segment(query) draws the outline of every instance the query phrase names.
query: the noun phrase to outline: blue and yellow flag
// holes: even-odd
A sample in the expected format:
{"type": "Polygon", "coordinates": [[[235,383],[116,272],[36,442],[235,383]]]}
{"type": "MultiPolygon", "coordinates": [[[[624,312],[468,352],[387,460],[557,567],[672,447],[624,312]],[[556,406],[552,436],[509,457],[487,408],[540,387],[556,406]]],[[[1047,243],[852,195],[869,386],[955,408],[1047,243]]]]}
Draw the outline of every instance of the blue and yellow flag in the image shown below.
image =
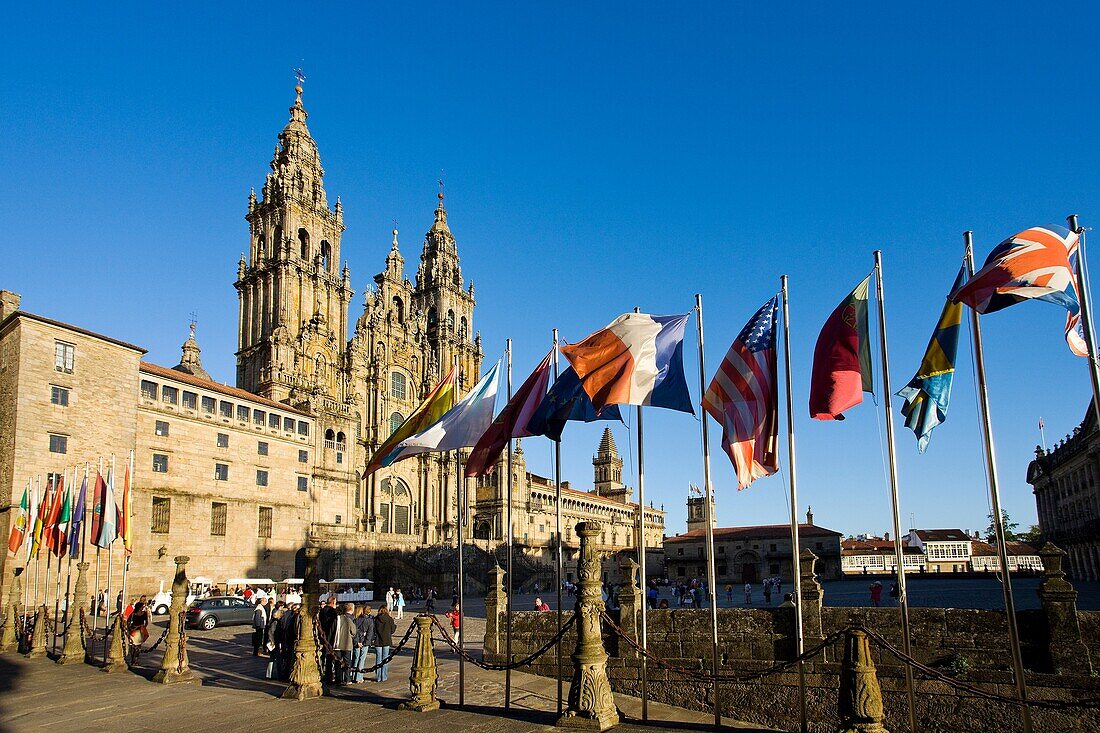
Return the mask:
{"type": "MultiPolygon", "coordinates": [[[[943,309],[937,326],[931,337],[919,369],[907,386],[896,393],[905,400],[901,409],[907,427],[913,430],[917,438],[919,451],[923,453],[927,446],[933,429],[946,420],[955,366],[962,313],[962,305],[948,300],[943,309]]],[[[961,268],[950,293],[957,291],[965,281],[965,271],[961,268]]]]}

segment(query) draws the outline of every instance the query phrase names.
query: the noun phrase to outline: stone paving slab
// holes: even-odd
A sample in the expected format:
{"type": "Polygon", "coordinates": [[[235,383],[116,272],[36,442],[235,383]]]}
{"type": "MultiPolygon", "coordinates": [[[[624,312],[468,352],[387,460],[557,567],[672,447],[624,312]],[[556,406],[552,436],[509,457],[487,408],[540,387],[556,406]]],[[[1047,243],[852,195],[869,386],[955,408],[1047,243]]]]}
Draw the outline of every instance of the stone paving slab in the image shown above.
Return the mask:
{"type": "MultiPolygon", "coordinates": [[[[163,686],[149,681],[161,661],[162,649],[143,657],[133,670],[107,674],[85,664],[58,665],[47,659],[30,660],[13,653],[0,655],[0,733],[27,733],[48,730],[83,730],[167,733],[226,733],[235,729],[305,730],[335,733],[416,728],[417,733],[496,733],[552,730],[557,717],[557,681],[519,672],[512,672],[512,705],[509,711],[503,710],[504,672],[487,672],[467,662],[465,708],[458,709],[458,662],[452,653],[437,642],[441,710],[425,713],[398,711],[396,706],[407,697],[413,642],[391,663],[388,682],[332,687],[323,698],[299,702],[278,699],[286,683],[263,679],[267,659],[252,657],[248,627],[233,627],[196,633],[188,640],[191,665],[204,684],[163,686]]],[[[641,700],[616,694],[616,702],[629,721],[618,730],[713,730],[711,715],[650,702],[650,726],[637,725],[641,700]]],[[[466,621],[471,651],[479,654],[485,621],[473,618],[466,621]]],[[[743,730],[766,730],[728,719],[725,724],[743,730]]],[[[412,619],[408,616],[399,622],[398,639],[412,619]]]]}

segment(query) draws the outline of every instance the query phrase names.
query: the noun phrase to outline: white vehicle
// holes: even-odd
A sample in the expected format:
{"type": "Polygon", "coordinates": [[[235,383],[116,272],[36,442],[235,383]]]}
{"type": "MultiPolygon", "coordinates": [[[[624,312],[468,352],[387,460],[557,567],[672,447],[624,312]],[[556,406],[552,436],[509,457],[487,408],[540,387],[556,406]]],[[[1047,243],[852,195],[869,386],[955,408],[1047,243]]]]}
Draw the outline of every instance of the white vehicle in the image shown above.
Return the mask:
{"type": "MultiPolygon", "coordinates": [[[[164,581],[161,581],[159,589],[150,602],[153,614],[158,615],[168,614],[172,599],[172,592],[164,590],[164,581]]],[[[185,606],[189,607],[195,599],[204,595],[211,586],[210,579],[199,577],[191,581],[189,585],[189,591],[186,600],[185,606]]]]}
{"type": "Polygon", "coordinates": [[[282,600],[289,604],[300,604],[302,601],[301,591],[303,582],[303,578],[286,578],[279,585],[277,599],[282,600]]]}
{"type": "Polygon", "coordinates": [[[331,581],[321,581],[321,587],[322,597],[335,593],[338,602],[345,602],[360,603],[374,600],[373,583],[369,578],[339,578],[331,581]]]}

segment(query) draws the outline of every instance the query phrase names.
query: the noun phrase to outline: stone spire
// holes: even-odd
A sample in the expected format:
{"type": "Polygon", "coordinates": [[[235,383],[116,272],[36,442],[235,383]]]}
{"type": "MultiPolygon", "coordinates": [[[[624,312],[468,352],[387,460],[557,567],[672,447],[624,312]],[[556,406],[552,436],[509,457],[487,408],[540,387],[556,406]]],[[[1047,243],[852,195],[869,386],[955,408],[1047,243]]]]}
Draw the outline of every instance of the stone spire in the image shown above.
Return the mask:
{"type": "Polygon", "coordinates": [[[628,501],[632,492],[622,484],[622,471],[623,463],[609,428],[605,428],[597,452],[592,461],[594,469],[594,492],[600,496],[624,502],[628,501]]]}
{"type": "Polygon", "coordinates": [[[399,230],[395,227],[392,231],[392,243],[391,250],[387,256],[386,261],[386,269],[388,274],[398,281],[403,277],[403,271],[404,259],[400,253],[398,239],[399,230]]]}
{"type": "Polygon", "coordinates": [[[206,380],[213,381],[211,377],[201,365],[201,351],[195,338],[196,322],[192,321],[189,328],[189,336],[182,346],[182,355],[180,363],[174,367],[174,369],[206,380]]]}
{"type": "Polygon", "coordinates": [[[598,454],[600,457],[619,456],[618,451],[610,428],[605,427],[598,449],[598,454]]]}

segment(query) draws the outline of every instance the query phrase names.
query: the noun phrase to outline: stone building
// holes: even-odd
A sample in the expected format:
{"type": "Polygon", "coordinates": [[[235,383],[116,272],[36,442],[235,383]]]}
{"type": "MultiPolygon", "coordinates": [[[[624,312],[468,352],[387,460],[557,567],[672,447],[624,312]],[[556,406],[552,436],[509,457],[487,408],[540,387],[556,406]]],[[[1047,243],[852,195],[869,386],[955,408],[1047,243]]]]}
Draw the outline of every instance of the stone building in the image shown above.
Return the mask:
{"type": "Polygon", "coordinates": [[[1035,458],[1027,469],[1027,481],[1032,485],[1036,500],[1038,520],[1044,541],[1052,542],[1068,552],[1069,574],[1075,579],[1100,581],[1100,458],[1100,434],[1094,409],[1090,401],[1085,417],[1072,433],[1049,450],[1037,446],[1035,458]]]}
{"type": "MultiPolygon", "coordinates": [[[[719,585],[757,583],[764,577],[779,576],[788,583],[792,580],[791,559],[791,532],[789,524],[718,528],[713,529],[716,555],[716,578],[719,585]]],[[[664,539],[664,552],[667,577],[673,582],[705,578],[707,571],[705,521],[704,526],[664,539]]],[[[835,578],[841,575],[841,533],[813,524],[813,511],[807,510],[807,522],[799,525],[799,549],[810,549],[818,558],[817,570],[822,578],[835,578]]]]}
{"type": "MultiPolygon", "coordinates": [[[[1038,550],[1027,543],[1011,541],[1006,544],[1008,563],[1010,573],[1022,572],[1027,573],[1038,573],[1043,571],[1043,565],[1038,550]]],[[[971,542],[971,571],[976,572],[1000,572],[1001,565],[998,551],[995,545],[980,540],[976,540],[971,542]]]]}
{"type": "MultiPolygon", "coordinates": [[[[597,451],[592,460],[594,473],[593,489],[585,491],[573,488],[569,481],[562,481],[563,578],[576,582],[576,565],[580,539],[574,535],[574,527],[579,521],[600,521],[604,528],[597,546],[601,553],[636,557],[638,532],[638,503],[631,501],[633,490],[622,483],[622,461],[610,429],[605,428],[597,451]]],[[[549,577],[556,559],[554,536],[556,528],[557,494],[552,480],[527,471],[523,449],[520,445],[513,454],[513,540],[523,557],[535,568],[542,568],[541,577],[549,577]]],[[[506,460],[502,457],[493,472],[478,479],[473,537],[496,544],[506,541],[507,480],[506,460]]],[[[645,534],[647,550],[647,576],[661,577],[663,566],[661,548],[665,524],[665,511],[651,506],[645,507],[645,534]]]]}
{"type": "MultiPolygon", "coordinates": [[[[893,541],[886,537],[881,538],[846,539],[841,542],[841,568],[844,575],[895,574],[897,569],[896,549],[893,541]]],[[[926,571],[926,558],[921,549],[910,544],[906,538],[902,540],[903,566],[905,573],[917,573],[926,571]]]]}
{"type": "Polygon", "coordinates": [[[919,549],[926,556],[926,571],[932,573],[962,573],[969,572],[971,565],[971,535],[960,529],[911,529],[907,538],[908,544],[919,549]]]}

